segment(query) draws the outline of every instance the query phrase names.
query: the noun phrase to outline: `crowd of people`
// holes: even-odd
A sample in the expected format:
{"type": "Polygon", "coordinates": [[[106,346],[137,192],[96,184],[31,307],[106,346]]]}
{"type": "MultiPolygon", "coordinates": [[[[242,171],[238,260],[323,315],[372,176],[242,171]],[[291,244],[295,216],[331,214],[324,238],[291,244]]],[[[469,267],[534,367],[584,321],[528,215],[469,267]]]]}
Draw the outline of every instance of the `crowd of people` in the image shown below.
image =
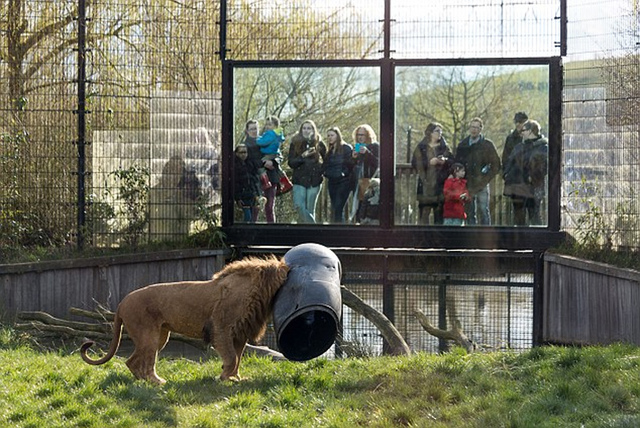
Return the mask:
{"type": "MultiPolygon", "coordinates": [[[[294,205],[299,223],[316,223],[316,203],[322,187],[326,183],[331,206],[331,222],[336,223],[379,224],[380,186],[380,145],[374,130],[367,124],[357,125],[352,134],[353,145],[345,141],[342,132],[336,126],[328,129],[324,140],[313,120],[304,120],[295,134],[291,137],[286,162],[291,171],[292,187],[282,166],[285,160],[281,150],[285,137],[277,117],[266,118],[264,129],[259,135],[259,122],[251,119],[245,124],[244,139],[236,148],[234,199],[243,212],[244,222],[256,222],[263,204],[266,222],[276,222],[274,208],[277,195],[292,188],[294,205]],[[347,213],[347,204],[351,195],[353,203],[347,213]]],[[[418,176],[416,194],[420,224],[467,225],[491,225],[490,182],[500,174],[504,180],[504,195],[511,199],[512,215],[510,224],[518,226],[543,224],[541,208],[546,196],[546,183],[548,159],[548,140],[541,134],[539,122],[529,119],[525,112],[517,112],[514,117],[514,128],[506,138],[502,155],[498,155],[495,144],[483,134],[484,123],[479,116],[469,122],[468,135],[459,142],[454,152],[443,136],[443,126],[437,122],[428,123],[424,133],[424,137],[414,149],[411,164],[418,176]]]]}
{"type": "MultiPolygon", "coordinates": [[[[364,124],[357,127],[353,132],[355,147],[345,141],[340,129],[334,126],[327,131],[325,141],[312,120],[304,120],[297,131],[291,138],[286,162],[291,171],[291,188],[293,192],[293,204],[297,213],[297,223],[316,223],[316,205],[323,183],[327,183],[332,212],[331,220],[336,223],[347,222],[346,207],[350,196],[354,194],[354,203],[349,220],[361,223],[376,224],[378,211],[370,207],[379,204],[379,146],[376,135],[371,126],[364,124]]],[[[265,120],[264,128],[260,134],[258,120],[246,121],[243,140],[235,147],[234,184],[234,200],[243,213],[243,222],[257,222],[263,204],[266,223],[275,223],[275,200],[277,195],[290,189],[282,184],[290,181],[283,168],[284,157],[282,153],[282,144],[286,141],[278,118],[271,116],[265,120]]]]}

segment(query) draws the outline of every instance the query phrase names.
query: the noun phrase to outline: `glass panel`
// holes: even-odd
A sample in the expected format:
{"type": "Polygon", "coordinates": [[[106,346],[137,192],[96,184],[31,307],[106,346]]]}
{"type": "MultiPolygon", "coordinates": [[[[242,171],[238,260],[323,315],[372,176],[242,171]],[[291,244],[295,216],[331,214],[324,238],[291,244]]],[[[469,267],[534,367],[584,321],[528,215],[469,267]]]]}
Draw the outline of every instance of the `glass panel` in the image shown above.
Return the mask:
{"type": "Polygon", "coordinates": [[[477,66],[397,67],[396,72],[396,114],[395,223],[403,225],[442,225],[547,226],[548,141],[545,136],[548,128],[549,82],[549,66],[510,66],[477,66]],[[533,130],[514,133],[514,129],[522,129],[523,125],[533,130]],[[464,167],[464,180],[455,179],[456,170],[462,176],[464,167]]]}
{"type": "MultiPolygon", "coordinates": [[[[376,135],[379,129],[380,74],[377,67],[319,67],[314,68],[292,67],[291,68],[234,68],[234,147],[236,151],[234,178],[235,222],[328,224],[333,223],[375,223],[375,219],[366,220],[356,215],[359,209],[363,212],[364,208],[357,196],[359,177],[370,178],[376,173],[379,148],[376,135]],[[285,176],[293,183],[292,191],[279,195],[284,186],[285,176]],[[361,154],[353,154],[356,145],[361,154]],[[266,120],[272,116],[278,120],[266,120]]],[[[370,206],[369,216],[374,216],[377,206],[370,206]]],[[[373,194],[370,202],[378,202],[373,194]]]]}

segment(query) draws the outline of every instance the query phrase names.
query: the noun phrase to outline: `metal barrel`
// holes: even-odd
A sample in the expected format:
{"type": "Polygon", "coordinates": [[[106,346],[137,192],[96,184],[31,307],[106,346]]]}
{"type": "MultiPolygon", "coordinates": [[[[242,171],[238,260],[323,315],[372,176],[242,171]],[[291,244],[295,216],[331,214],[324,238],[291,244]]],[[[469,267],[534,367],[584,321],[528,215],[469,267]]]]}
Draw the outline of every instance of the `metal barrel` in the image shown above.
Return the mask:
{"type": "Polygon", "coordinates": [[[319,356],[328,350],[335,341],[341,316],[342,304],[340,287],[342,274],[341,263],[333,251],[319,244],[305,243],[294,247],[285,254],[284,259],[290,269],[287,281],[280,289],[274,298],[273,315],[274,326],[279,349],[286,358],[296,361],[305,361],[319,356]]]}

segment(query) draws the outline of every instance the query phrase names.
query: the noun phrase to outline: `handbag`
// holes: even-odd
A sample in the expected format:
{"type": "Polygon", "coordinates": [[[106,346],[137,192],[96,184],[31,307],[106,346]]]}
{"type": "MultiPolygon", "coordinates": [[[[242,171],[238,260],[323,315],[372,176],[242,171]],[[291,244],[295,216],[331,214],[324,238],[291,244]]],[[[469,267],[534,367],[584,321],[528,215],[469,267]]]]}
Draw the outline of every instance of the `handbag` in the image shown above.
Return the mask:
{"type": "Polygon", "coordinates": [[[368,187],[370,182],[370,178],[367,178],[363,177],[358,180],[358,200],[361,201],[364,199],[364,195],[368,187]]]}
{"type": "Polygon", "coordinates": [[[270,181],[268,176],[266,172],[265,172],[261,174],[259,178],[260,179],[261,189],[264,191],[269,189],[272,187],[272,183],[270,181]]]}
{"type": "Polygon", "coordinates": [[[293,186],[287,175],[283,173],[280,177],[277,190],[276,192],[276,196],[279,196],[287,193],[292,190],[293,186]]]}
{"type": "Polygon", "coordinates": [[[379,167],[374,173],[371,178],[363,177],[362,177],[358,179],[358,200],[361,201],[364,199],[364,195],[369,185],[371,179],[372,178],[378,178],[379,174],[379,167]]]}

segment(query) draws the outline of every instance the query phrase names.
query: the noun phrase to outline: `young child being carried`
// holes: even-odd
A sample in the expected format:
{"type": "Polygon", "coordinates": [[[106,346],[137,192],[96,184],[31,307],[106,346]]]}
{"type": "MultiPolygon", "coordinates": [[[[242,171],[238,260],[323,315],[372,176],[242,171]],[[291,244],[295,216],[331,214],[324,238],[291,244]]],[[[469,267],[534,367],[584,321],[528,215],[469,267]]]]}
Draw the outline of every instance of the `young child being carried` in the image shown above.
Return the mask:
{"type": "Polygon", "coordinates": [[[443,217],[443,225],[464,226],[466,220],[465,205],[469,200],[469,193],[466,186],[465,172],[465,167],[459,163],[454,163],[451,168],[451,174],[445,181],[443,191],[444,198],[443,217]]]}
{"type": "MultiPolygon", "coordinates": [[[[257,138],[257,143],[263,156],[262,157],[262,162],[271,161],[275,164],[281,177],[283,173],[279,164],[282,157],[280,148],[285,140],[283,129],[280,126],[280,119],[274,116],[268,116],[265,122],[265,131],[257,138]]],[[[263,190],[272,187],[264,168],[259,169],[260,180],[263,190]]]]}

